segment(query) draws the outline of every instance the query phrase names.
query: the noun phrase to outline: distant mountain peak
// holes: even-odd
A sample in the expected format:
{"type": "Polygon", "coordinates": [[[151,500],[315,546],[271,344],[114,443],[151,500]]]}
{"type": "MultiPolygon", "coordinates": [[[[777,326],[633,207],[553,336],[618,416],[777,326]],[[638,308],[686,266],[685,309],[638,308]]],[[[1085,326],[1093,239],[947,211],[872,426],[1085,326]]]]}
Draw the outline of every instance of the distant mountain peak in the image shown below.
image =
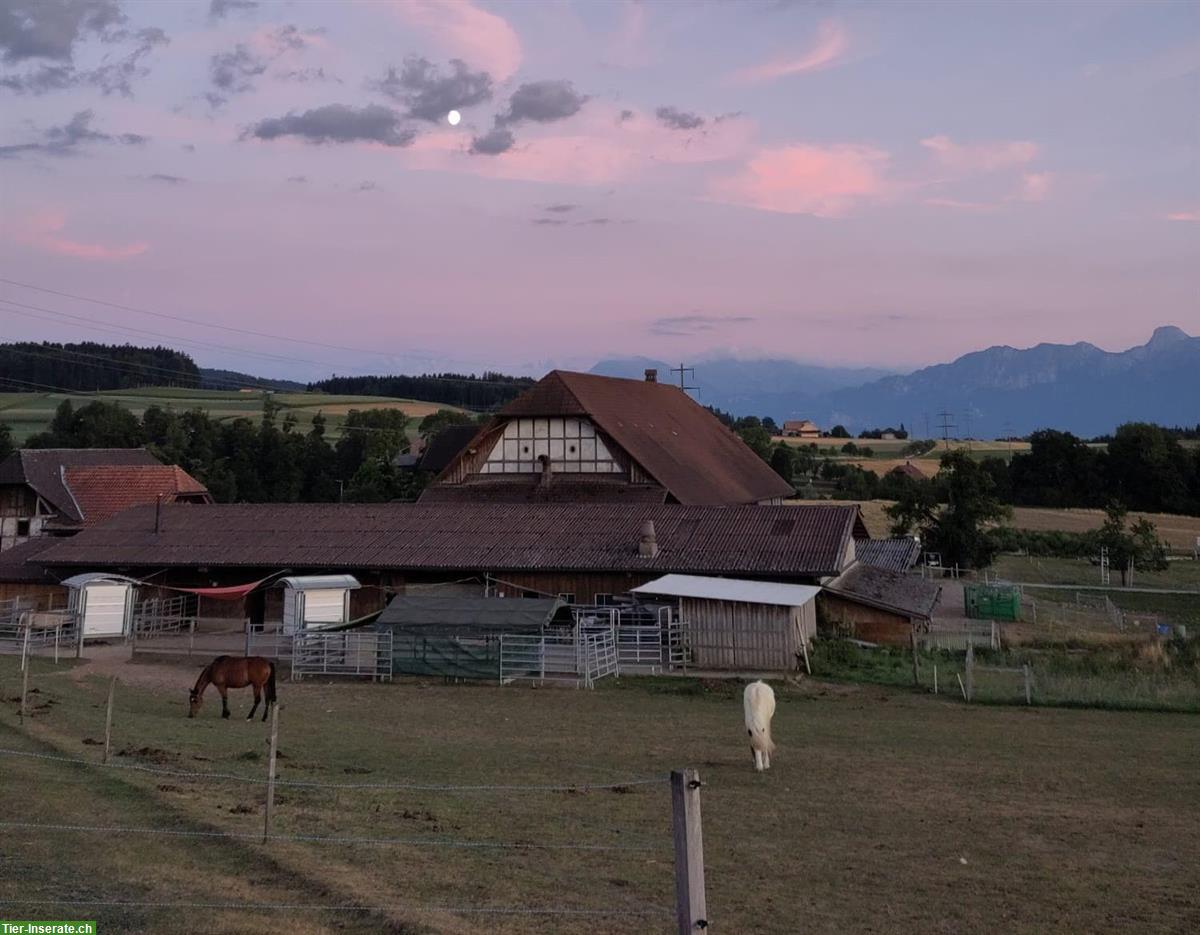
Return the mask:
{"type": "Polygon", "coordinates": [[[1165,347],[1179,342],[1188,340],[1192,337],[1178,327],[1172,325],[1158,326],[1154,331],[1146,347],[1157,348],[1165,347]]]}

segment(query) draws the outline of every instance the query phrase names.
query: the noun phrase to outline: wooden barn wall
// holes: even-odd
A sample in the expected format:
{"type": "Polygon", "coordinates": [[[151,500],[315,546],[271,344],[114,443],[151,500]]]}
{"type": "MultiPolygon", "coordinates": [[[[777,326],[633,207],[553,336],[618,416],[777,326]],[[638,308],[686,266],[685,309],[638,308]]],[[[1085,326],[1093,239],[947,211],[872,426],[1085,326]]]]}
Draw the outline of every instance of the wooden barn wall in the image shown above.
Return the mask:
{"type": "Polygon", "coordinates": [[[494,577],[510,585],[495,584],[495,590],[509,592],[516,588],[552,595],[563,593],[573,594],[576,603],[594,603],[597,594],[625,594],[633,588],[646,583],[658,575],[632,573],[540,572],[529,573],[497,572],[494,577]]]}
{"type": "Polygon", "coordinates": [[[821,630],[830,634],[888,645],[910,646],[912,622],[908,616],[899,613],[865,605],[824,590],[819,596],[821,630]]]}
{"type": "Polygon", "coordinates": [[[40,584],[13,582],[0,582],[0,601],[6,601],[15,598],[21,598],[34,602],[36,610],[47,610],[67,607],[68,589],[60,585],[50,584],[40,584]]]}
{"type": "Polygon", "coordinates": [[[751,603],[684,598],[681,602],[681,616],[687,628],[693,652],[693,662],[697,667],[741,671],[770,670],[795,670],[801,665],[802,642],[811,639],[816,627],[815,609],[812,601],[801,607],[793,608],[751,603]]]}

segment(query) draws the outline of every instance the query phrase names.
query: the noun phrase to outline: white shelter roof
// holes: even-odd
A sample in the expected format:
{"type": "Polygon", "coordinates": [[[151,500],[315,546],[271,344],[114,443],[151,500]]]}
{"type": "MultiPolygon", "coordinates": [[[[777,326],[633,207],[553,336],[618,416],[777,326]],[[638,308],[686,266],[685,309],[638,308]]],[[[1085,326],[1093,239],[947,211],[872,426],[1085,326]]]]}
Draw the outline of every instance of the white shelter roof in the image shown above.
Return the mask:
{"type": "Polygon", "coordinates": [[[286,577],[279,579],[281,584],[295,590],[318,590],[335,589],[356,590],[362,586],[353,575],[314,575],[312,576],[298,576],[286,577]]]}
{"type": "Polygon", "coordinates": [[[631,590],[636,593],[796,607],[805,605],[814,599],[821,589],[816,586],[789,584],[741,579],[675,574],[668,574],[631,590]]]}

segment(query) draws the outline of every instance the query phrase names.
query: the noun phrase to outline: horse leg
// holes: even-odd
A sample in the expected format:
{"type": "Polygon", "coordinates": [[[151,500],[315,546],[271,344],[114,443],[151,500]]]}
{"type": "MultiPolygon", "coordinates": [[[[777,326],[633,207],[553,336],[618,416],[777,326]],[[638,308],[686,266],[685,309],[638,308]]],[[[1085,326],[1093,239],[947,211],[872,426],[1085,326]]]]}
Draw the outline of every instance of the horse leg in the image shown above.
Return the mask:
{"type": "Polygon", "coordinates": [[[254,698],[253,704],[246,718],[248,720],[252,720],[261,698],[261,692],[260,688],[256,683],[252,683],[254,698]]]}
{"type": "Polygon", "coordinates": [[[222,718],[226,719],[230,718],[231,714],[229,709],[227,695],[227,691],[225,685],[217,685],[222,701],[222,718]]]}

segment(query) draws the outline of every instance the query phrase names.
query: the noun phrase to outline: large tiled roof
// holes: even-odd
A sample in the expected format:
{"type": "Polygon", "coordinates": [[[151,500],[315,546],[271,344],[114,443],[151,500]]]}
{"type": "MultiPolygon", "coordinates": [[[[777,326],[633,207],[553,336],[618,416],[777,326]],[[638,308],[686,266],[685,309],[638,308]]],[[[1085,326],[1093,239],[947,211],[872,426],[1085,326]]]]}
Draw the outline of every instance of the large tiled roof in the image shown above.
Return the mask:
{"type": "Polygon", "coordinates": [[[678,387],[667,384],[556,370],[504,407],[499,418],[571,416],[587,417],[631,456],[682,505],[721,505],[746,504],[791,496],[795,491],[729,429],[678,387]]]}
{"type": "Polygon", "coordinates": [[[665,488],[655,485],[633,485],[601,475],[581,475],[555,474],[551,484],[541,484],[541,475],[530,474],[526,475],[506,475],[501,483],[495,482],[487,477],[458,484],[430,485],[420,495],[420,503],[477,502],[508,503],[664,503],[667,492],[665,488]]]}
{"type": "Polygon", "coordinates": [[[69,521],[77,523],[83,521],[78,507],[63,481],[64,469],[105,465],[123,466],[160,465],[159,461],[145,449],[20,449],[0,463],[0,485],[13,484],[26,484],[69,521]]]}
{"type": "Polygon", "coordinates": [[[67,485],[82,517],[82,525],[95,526],[129,507],[155,502],[160,495],[166,503],[172,503],[181,498],[209,500],[205,486],[177,465],[154,464],[130,466],[103,465],[67,468],[65,472],[67,485]]]}
{"type": "Polygon", "coordinates": [[[427,446],[419,458],[418,464],[421,470],[439,473],[472,441],[480,428],[477,424],[447,426],[430,438],[427,446]]]}
{"type": "Polygon", "coordinates": [[[856,539],[856,556],[861,563],[899,572],[906,571],[916,563],[920,553],[920,544],[914,537],[896,537],[884,539],[856,539]]]}
{"type": "Polygon", "coordinates": [[[115,567],[220,566],[338,570],[569,570],[683,572],[791,577],[829,576],[840,572],[858,517],[858,506],[689,507],[678,505],[591,504],[396,504],[294,504],[163,506],[161,529],[155,533],[155,507],[135,507],[54,546],[40,558],[48,565],[96,570],[115,567]],[[654,522],[659,554],[641,559],[637,544],[646,519],[654,522]]]}
{"type": "Polygon", "coordinates": [[[869,605],[895,611],[913,617],[929,618],[940,595],[941,587],[931,581],[866,564],[860,561],[856,563],[836,579],[826,585],[826,590],[869,605]]]}

